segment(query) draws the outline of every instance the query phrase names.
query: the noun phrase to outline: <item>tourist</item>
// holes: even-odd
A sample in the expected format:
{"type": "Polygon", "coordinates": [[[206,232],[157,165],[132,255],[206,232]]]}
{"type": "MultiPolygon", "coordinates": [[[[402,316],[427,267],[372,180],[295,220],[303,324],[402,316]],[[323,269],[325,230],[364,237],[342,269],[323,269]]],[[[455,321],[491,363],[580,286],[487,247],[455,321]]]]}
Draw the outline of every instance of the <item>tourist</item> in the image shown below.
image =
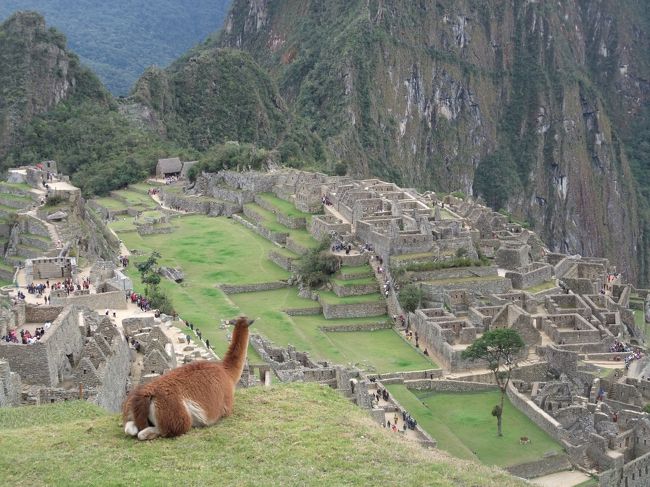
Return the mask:
{"type": "Polygon", "coordinates": [[[186,341],[189,346],[191,339],[190,335],[186,335],[186,341]]]}
{"type": "Polygon", "coordinates": [[[207,349],[209,350],[211,349],[209,339],[206,339],[205,344],[207,349]]]}

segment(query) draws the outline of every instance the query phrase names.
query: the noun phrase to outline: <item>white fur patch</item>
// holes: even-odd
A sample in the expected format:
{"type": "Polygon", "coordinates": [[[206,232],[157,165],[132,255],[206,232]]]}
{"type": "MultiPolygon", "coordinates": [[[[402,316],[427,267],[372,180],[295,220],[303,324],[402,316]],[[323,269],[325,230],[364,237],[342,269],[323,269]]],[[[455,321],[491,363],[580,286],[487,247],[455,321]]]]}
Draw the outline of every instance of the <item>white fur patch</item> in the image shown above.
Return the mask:
{"type": "Polygon", "coordinates": [[[147,427],[139,432],[137,436],[139,440],[151,440],[157,438],[160,434],[160,433],[157,427],[147,427]]]}
{"type": "Polygon", "coordinates": [[[138,434],[138,430],[134,422],[132,421],[127,421],[125,425],[124,430],[127,435],[131,436],[135,436],[138,434]]]}
{"type": "Polygon", "coordinates": [[[192,425],[196,427],[197,426],[207,426],[207,419],[205,411],[195,402],[185,398],[184,403],[186,408],[192,420],[192,425]]]}
{"type": "Polygon", "coordinates": [[[155,413],[155,402],[152,400],[149,405],[149,410],[148,419],[150,423],[154,426],[157,426],[157,423],[155,413]]]}

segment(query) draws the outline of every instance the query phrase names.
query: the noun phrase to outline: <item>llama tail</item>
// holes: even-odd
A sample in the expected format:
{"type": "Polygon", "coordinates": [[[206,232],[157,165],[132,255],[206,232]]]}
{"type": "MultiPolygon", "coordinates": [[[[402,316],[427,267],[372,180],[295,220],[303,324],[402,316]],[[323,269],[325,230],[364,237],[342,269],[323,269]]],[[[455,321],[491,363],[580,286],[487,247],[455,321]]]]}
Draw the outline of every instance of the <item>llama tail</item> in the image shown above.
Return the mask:
{"type": "Polygon", "coordinates": [[[149,418],[150,406],[153,396],[149,393],[145,392],[140,389],[136,389],[132,394],[130,398],[130,407],[132,418],[136,426],[139,431],[149,426],[149,418]]]}

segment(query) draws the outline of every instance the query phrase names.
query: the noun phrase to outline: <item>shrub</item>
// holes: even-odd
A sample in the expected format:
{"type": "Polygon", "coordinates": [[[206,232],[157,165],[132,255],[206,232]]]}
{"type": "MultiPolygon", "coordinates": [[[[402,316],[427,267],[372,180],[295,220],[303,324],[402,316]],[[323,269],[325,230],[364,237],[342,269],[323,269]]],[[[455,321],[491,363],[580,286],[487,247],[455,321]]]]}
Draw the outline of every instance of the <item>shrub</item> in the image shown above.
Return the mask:
{"type": "Polygon", "coordinates": [[[419,308],[422,298],[422,292],[419,286],[414,284],[406,286],[400,290],[398,299],[404,311],[409,312],[413,312],[419,308]]]}

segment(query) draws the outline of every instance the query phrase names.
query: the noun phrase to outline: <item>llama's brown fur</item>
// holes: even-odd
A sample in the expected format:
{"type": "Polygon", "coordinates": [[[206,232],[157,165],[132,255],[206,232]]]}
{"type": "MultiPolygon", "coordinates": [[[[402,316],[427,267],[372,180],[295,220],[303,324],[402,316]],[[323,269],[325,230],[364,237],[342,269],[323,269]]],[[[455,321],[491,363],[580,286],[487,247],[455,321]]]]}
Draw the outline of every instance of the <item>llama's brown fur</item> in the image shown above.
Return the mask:
{"type": "Polygon", "coordinates": [[[244,316],[236,320],[231,343],[222,362],[197,361],[173,370],[147,384],[138,387],[129,394],[123,406],[123,418],[126,432],[141,439],[150,439],[159,436],[169,437],[183,435],[193,426],[206,426],[214,424],[222,417],[230,415],[233,409],[235,387],[241,376],[245,361],[249,334],[248,328],[252,321],[248,321],[244,316]],[[137,431],[131,426],[134,422],[137,431]]]}

